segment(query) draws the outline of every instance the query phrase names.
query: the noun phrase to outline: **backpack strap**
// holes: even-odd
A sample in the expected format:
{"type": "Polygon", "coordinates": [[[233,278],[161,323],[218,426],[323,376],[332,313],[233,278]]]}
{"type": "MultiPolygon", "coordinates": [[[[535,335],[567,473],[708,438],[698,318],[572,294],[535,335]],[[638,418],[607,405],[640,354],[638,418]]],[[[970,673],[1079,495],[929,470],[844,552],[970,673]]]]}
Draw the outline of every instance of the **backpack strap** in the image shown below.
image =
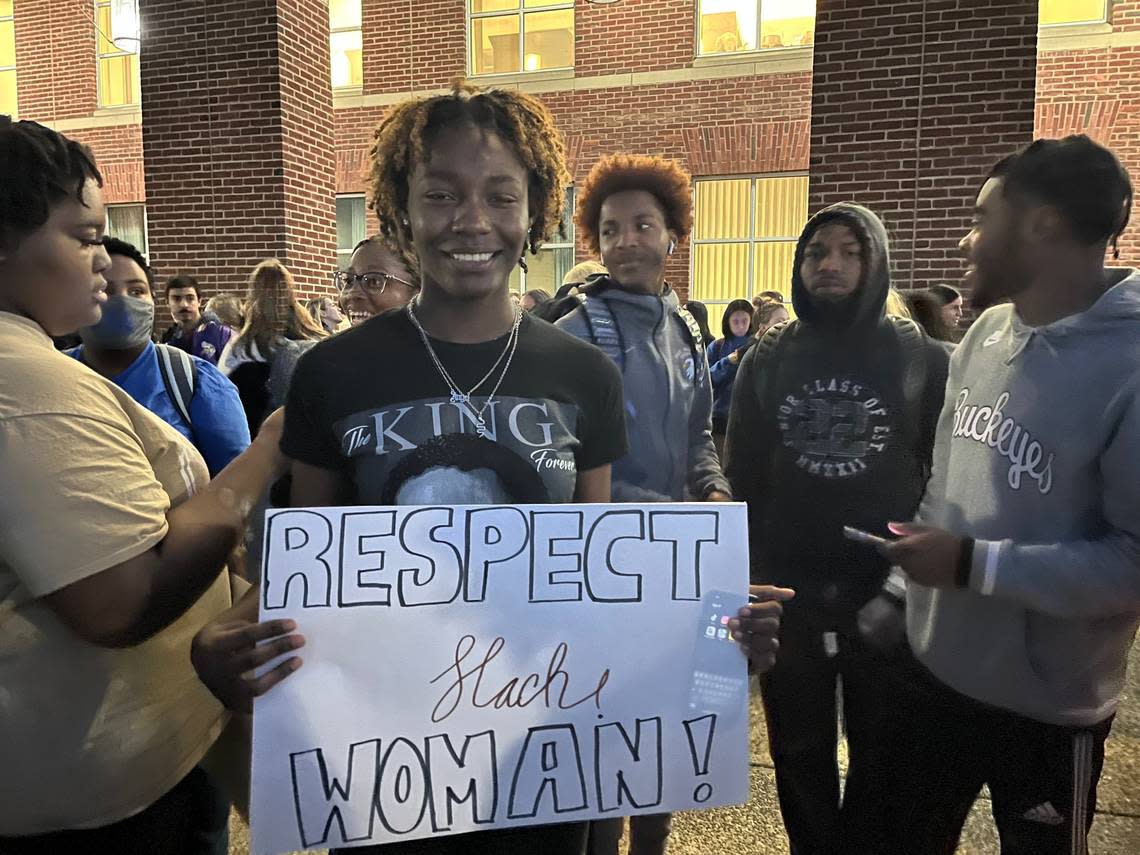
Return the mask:
{"type": "Polygon", "coordinates": [[[777,358],[788,341],[798,324],[798,319],[791,319],[772,326],[754,345],[754,380],[757,397],[766,413],[773,413],[778,404],[774,397],[777,385],[774,381],[783,361],[777,358]]]}
{"type": "Polygon", "coordinates": [[[923,407],[928,371],[927,336],[914,320],[893,316],[887,316],[898,339],[902,359],[903,373],[901,378],[904,401],[905,424],[917,426],[922,424],[923,407]]]}
{"type": "Polygon", "coordinates": [[[624,341],[615,318],[605,300],[582,296],[583,313],[592,343],[616,364],[619,370],[624,373],[625,354],[624,341]]]}
{"type": "Polygon", "coordinates": [[[700,385],[702,374],[702,367],[706,362],[703,334],[695,317],[684,307],[678,305],[675,313],[686,328],[694,362],[694,382],[700,385]]]}
{"type": "Polygon", "coordinates": [[[191,404],[197,389],[198,369],[192,357],[181,349],[163,344],[156,344],[155,349],[159,368],[167,394],[174,406],[188,426],[193,430],[193,424],[190,414],[191,404]]]}

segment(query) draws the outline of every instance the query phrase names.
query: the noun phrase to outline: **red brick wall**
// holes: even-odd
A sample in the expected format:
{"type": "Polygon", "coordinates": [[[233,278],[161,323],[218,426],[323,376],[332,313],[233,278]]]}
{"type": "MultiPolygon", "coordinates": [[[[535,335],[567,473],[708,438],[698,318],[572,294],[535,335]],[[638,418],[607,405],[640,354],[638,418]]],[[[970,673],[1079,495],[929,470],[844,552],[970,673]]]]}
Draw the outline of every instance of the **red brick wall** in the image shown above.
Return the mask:
{"type": "MultiPolygon", "coordinates": [[[[1140,184],[1140,102],[1136,93],[1140,92],[1140,47],[1117,47],[1091,50],[1047,51],[1039,54],[1036,93],[1036,136],[1056,138],[1075,133],[1084,133],[1113,150],[1131,174],[1134,184],[1140,184]]],[[[1140,32],[1140,0],[1116,0],[1111,6],[1111,21],[1114,32],[1140,32]]],[[[1109,259],[1114,264],[1140,265],[1140,229],[1134,224],[1122,235],[1119,246],[1121,255],[1119,262],[1109,259]]]]}
{"type": "Polygon", "coordinates": [[[882,215],[890,233],[896,285],[917,288],[940,281],[959,282],[963,265],[956,244],[968,228],[973,201],[986,170],[1000,157],[1032,139],[1037,10],[1036,0],[1003,3],[998,11],[988,0],[893,2],[889,0],[820,0],[817,5],[816,48],[812,110],[812,148],[809,211],[837,201],[858,201],[882,215]]]}
{"type": "Polygon", "coordinates": [[[89,145],[96,155],[97,164],[104,179],[104,195],[106,203],[121,203],[144,202],[146,197],[143,170],[142,125],[133,124],[101,128],[86,128],[67,131],[67,136],[89,145]]]}
{"type": "Polygon", "coordinates": [[[218,0],[209,4],[188,4],[181,0],[147,0],[142,5],[142,23],[146,38],[142,57],[143,133],[152,260],[163,276],[192,272],[209,291],[241,290],[252,267],[263,258],[277,257],[290,266],[303,293],[327,291],[328,275],[335,263],[334,209],[327,9],[321,0],[281,0],[285,13],[278,15],[278,0],[218,0]],[[286,48],[293,58],[280,60],[286,48]]]}
{"type": "Polygon", "coordinates": [[[14,11],[20,118],[49,122],[92,115],[97,107],[96,50],[93,0],[15,0],[14,11]]]}
{"type": "Polygon", "coordinates": [[[693,63],[696,41],[696,13],[694,0],[654,0],[650,2],[622,2],[615,5],[593,5],[581,0],[576,4],[575,17],[576,36],[575,69],[578,76],[588,76],[690,67],[693,63]]]}
{"type": "Polygon", "coordinates": [[[336,268],[336,237],[335,214],[336,170],[333,134],[333,117],[330,72],[328,7],[325,0],[281,0],[278,5],[278,55],[280,63],[280,89],[282,144],[282,173],[285,224],[283,260],[287,261],[300,287],[307,293],[314,295],[332,290],[331,275],[336,268]]]}

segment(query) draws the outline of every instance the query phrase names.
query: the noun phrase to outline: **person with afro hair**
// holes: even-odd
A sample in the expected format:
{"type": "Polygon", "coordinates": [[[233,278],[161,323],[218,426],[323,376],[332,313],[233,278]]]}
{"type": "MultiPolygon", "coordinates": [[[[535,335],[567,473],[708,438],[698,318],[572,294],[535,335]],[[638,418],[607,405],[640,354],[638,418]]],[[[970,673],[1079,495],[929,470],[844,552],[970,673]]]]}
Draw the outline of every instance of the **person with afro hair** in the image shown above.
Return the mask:
{"type": "MultiPolygon", "coordinates": [[[[581,288],[582,302],[556,322],[559,327],[600,347],[622,369],[630,451],[613,465],[613,501],[638,503],[688,500],[731,501],[729,486],[721,470],[711,433],[712,386],[699,326],[664,279],[667,260],[688,235],[692,225],[691,177],[677,162],[656,157],[617,154],[603,158],[590,171],[579,196],[576,223],[588,250],[599,256],[609,275],[581,288]]],[[[670,814],[633,816],[630,827],[632,853],[664,853],[671,824],[670,814]]],[[[592,822],[590,855],[615,855],[623,824],[617,819],[592,822]]],[[[766,671],[763,660],[753,665],[766,671]]]]}

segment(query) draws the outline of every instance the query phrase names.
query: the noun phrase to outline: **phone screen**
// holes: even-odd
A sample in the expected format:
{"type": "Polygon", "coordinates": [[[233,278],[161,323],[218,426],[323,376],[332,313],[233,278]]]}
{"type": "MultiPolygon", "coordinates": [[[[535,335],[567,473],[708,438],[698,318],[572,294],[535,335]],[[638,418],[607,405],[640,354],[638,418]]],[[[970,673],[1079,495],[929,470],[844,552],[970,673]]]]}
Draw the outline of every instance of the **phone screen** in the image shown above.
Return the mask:
{"type": "Polygon", "coordinates": [[[747,661],[743,652],[732,637],[728,625],[746,599],[744,595],[721,591],[711,591],[703,597],[694,646],[689,697],[690,712],[723,714],[741,712],[746,708],[747,686],[747,661]]]}

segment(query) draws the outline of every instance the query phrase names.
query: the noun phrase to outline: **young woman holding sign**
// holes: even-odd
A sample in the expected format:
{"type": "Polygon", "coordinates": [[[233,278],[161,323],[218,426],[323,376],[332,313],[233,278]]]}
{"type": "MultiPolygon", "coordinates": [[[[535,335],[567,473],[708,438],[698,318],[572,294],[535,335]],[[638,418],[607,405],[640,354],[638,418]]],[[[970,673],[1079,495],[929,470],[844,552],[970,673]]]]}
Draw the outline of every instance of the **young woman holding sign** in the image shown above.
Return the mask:
{"type": "MultiPolygon", "coordinates": [[[[509,277],[559,226],[565,188],[569,183],[562,141],[544,104],[525,94],[458,86],[451,94],[399,103],[375,132],[369,193],[383,233],[419,271],[422,285],[416,301],[317,345],[299,364],[287,406],[282,450],[294,461],[292,503],[296,506],[558,502],[600,503],[610,501],[610,465],[627,451],[620,375],[600,351],[520,311],[509,298],[509,277]]],[[[291,620],[253,624],[257,602],[249,599],[229,616],[206,628],[197,640],[196,663],[203,681],[231,706],[248,709],[252,700],[300,666],[295,656],[256,680],[240,675],[302,645],[291,620]]],[[[585,847],[586,825],[576,823],[484,832],[386,845],[383,852],[581,853],[585,847]]],[[[772,654],[777,602],[759,607],[743,628],[760,657],[772,654]]]]}

